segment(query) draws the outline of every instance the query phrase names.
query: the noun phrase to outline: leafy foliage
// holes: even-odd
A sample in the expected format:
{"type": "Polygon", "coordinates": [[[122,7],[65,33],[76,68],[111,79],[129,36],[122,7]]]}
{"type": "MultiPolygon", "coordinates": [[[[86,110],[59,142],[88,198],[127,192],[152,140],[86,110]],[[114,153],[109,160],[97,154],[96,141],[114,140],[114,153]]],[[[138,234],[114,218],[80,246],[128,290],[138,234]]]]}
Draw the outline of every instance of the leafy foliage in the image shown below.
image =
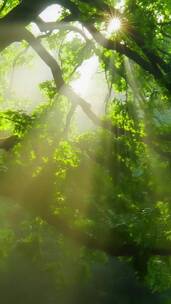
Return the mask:
{"type": "MultiPolygon", "coordinates": [[[[56,31],[45,31],[35,42],[44,38],[43,47],[52,52],[60,67],[66,85],[57,92],[55,79],[42,82],[39,86],[47,101],[39,105],[31,113],[9,107],[0,111],[0,129],[2,136],[0,140],[0,172],[2,180],[0,188],[0,258],[0,290],[3,303],[79,303],[138,303],[159,303],[166,304],[170,302],[171,266],[170,260],[171,230],[171,186],[170,107],[170,93],[166,86],[169,82],[170,68],[170,5],[167,1],[138,1],[127,0],[119,13],[123,20],[123,28],[120,33],[111,37],[106,45],[95,42],[85,28],[88,23],[100,32],[106,24],[105,17],[113,14],[116,1],[69,1],[68,8],[71,13],[77,7],[81,15],[72,16],[68,29],[63,28],[56,31]],[[75,95],[67,97],[64,92],[71,80],[78,77],[77,70],[85,60],[90,58],[95,54],[99,57],[100,70],[105,74],[110,90],[110,97],[106,105],[106,111],[98,121],[85,101],[81,99],[85,112],[98,126],[81,133],[72,118],[75,108],[79,103],[79,98],[75,95]],[[153,77],[155,73],[150,74],[125,54],[109,47],[113,42],[129,49],[152,65],[152,71],[160,71],[159,76],[153,77]],[[153,61],[163,52],[164,67],[160,62],[153,61]],[[72,107],[69,102],[71,98],[72,107]]],[[[15,104],[17,99],[9,91],[8,77],[17,55],[17,65],[27,65],[31,57],[23,52],[28,46],[22,43],[10,46],[2,51],[0,71],[1,80],[0,91],[0,101],[15,104]]],[[[19,2],[8,1],[2,15],[8,14],[19,2]]],[[[60,2],[64,7],[60,19],[71,18],[66,3],[60,2]]]]}

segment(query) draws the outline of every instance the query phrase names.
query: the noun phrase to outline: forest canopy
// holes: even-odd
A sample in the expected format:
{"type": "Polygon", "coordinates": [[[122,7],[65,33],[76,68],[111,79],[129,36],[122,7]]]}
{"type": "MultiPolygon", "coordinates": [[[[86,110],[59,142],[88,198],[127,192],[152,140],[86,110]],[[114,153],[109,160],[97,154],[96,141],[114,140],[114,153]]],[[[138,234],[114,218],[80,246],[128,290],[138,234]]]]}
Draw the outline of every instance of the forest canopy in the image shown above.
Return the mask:
{"type": "Polygon", "coordinates": [[[48,304],[55,303],[65,304],[72,303],[117,303],[121,304],[138,303],[158,303],[167,304],[171,302],[171,111],[171,2],[167,0],[36,0],[0,0],[0,173],[1,177],[0,192],[0,290],[2,303],[48,304]],[[30,71],[24,86],[22,82],[25,74],[21,71],[30,71]],[[36,97],[31,93],[34,86],[37,90],[36,97]],[[25,92],[19,96],[19,89],[25,92]]]}

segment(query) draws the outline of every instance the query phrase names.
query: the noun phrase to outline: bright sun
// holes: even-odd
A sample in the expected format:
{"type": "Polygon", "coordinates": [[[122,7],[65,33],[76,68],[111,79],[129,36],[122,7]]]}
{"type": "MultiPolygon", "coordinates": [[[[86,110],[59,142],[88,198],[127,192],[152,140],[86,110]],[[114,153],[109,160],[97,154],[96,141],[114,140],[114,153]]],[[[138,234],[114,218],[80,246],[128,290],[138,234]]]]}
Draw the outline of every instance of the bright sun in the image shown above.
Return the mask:
{"type": "Polygon", "coordinates": [[[107,29],[108,34],[111,34],[120,30],[121,26],[121,21],[119,17],[113,17],[109,22],[107,29]]]}

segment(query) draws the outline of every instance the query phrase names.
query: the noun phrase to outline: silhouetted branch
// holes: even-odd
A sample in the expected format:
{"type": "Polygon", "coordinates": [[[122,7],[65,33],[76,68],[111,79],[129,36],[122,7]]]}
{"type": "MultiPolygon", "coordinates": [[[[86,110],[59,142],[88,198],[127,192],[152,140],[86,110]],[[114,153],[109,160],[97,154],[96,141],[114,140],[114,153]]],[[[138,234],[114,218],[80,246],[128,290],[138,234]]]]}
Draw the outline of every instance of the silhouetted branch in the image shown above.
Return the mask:
{"type": "MultiPolygon", "coordinates": [[[[20,4],[7,14],[7,15],[0,19],[0,35],[1,39],[0,46],[0,50],[4,49],[7,46],[11,43],[15,41],[20,41],[22,38],[22,28],[32,22],[36,21],[39,14],[42,10],[51,4],[57,3],[70,10],[71,15],[69,15],[70,19],[78,21],[82,23],[89,31],[93,36],[96,41],[105,48],[119,52],[121,54],[126,56],[131,59],[152,75],[164,86],[168,89],[169,93],[171,90],[170,77],[168,77],[162,73],[158,65],[161,65],[161,67],[166,73],[170,71],[170,66],[165,63],[159,56],[143,48],[142,51],[144,50],[149,60],[147,60],[136,51],[129,47],[125,44],[123,44],[116,40],[114,41],[105,38],[94,26],[91,22],[86,23],[83,18],[82,14],[79,9],[77,5],[69,0],[39,0],[35,1],[31,0],[29,1],[23,0],[20,4]]],[[[134,42],[140,43],[137,39],[137,35],[132,37],[137,40],[134,42]]]]}
{"type": "Polygon", "coordinates": [[[84,38],[85,41],[89,40],[88,39],[84,32],[80,29],[77,27],[73,25],[71,25],[65,22],[59,21],[61,22],[44,22],[41,18],[37,18],[36,21],[36,23],[39,28],[41,32],[52,31],[57,29],[59,30],[63,30],[72,31],[77,33],[84,38]]]}
{"type": "Polygon", "coordinates": [[[23,32],[23,39],[25,39],[41,58],[49,67],[51,70],[55,83],[57,90],[62,94],[66,96],[71,103],[75,105],[79,105],[88,117],[92,120],[94,124],[112,132],[113,132],[114,136],[124,135],[126,134],[130,134],[130,132],[123,129],[115,126],[109,121],[104,121],[99,118],[91,109],[91,105],[73,91],[73,89],[69,85],[65,83],[63,79],[61,70],[57,62],[49,53],[43,46],[40,41],[33,36],[28,30],[24,29],[23,32]]]}

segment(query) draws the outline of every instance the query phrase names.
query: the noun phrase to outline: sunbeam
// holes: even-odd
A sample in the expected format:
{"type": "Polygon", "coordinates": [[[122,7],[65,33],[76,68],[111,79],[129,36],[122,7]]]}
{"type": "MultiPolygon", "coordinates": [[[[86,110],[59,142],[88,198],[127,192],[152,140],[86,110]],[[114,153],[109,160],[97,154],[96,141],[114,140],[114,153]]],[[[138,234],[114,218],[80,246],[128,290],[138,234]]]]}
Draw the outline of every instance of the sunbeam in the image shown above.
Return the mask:
{"type": "Polygon", "coordinates": [[[41,0],[34,1],[22,0],[0,0],[0,174],[0,291],[2,304],[17,303],[34,304],[61,303],[59,304],[130,303],[159,303],[164,299],[169,303],[171,291],[171,266],[169,262],[171,255],[171,169],[170,68],[169,62],[171,34],[170,29],[169,5],[160,5],[159,1],[139,0],[139,5],[132,0],[65,0],[61,1],[41,0]]]}

